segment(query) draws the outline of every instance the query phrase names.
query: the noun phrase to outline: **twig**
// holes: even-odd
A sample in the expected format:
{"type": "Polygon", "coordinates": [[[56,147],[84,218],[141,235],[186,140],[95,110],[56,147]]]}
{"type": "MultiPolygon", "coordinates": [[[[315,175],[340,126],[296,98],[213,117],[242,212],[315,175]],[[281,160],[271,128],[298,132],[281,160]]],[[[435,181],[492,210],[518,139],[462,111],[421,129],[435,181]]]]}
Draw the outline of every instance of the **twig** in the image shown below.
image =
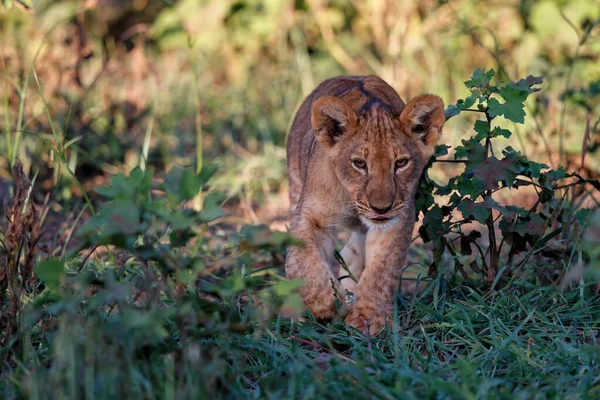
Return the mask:
{"type": "Polygon", "coordinates": [[[485,258],[486,257],[482,249],[476,241],[472,241],[471,243],[473,243],[476,247],[477,248],[482,260],[482,265],[486,270],[488,269],[488,265],[485,258]]]}
{"type": "MultiPolygon", "coordinates": [[[[469,280],[468,274],[464,270],[458,259],[455,258],[454,262],[455,266],[459,271],[465,280],[469,280]]],[[[446,247],[454,258],[457,256],[456,252],[452,246],[447,241],[446,246],[446,247]]]]}
{"type": "Polygon", "coordinates": [[[589,148],[589,141],[591,137],[590,122],[591,124],[591,116],[589,112],[586,118],[586,126],[584,134],[582,146],[581,159],[579,171],[581,171],[584,167],[585,158],[589,148]]]}
{"type": "MultiPolygon", "coordinates": [[[[499,256],[496,239],[493,214],[492,210],[490,210],[489,215],[486,219],[486,225],[488,229],[489,247],[490,261],[487,279],[489,284],[492,283],[498,270],[499,262],[499,256]]],[[[492,157],[494,157],[493,147],[491,143],[491,139],[489,136],[486,138],[485,159],[489,158],[490,152],[492,157]]],[[[493,118],[486,112],[486,120],[488,127],[488,131],[491,131],[491,122],[493,118]]],[[[488,190],[484,195],[484,199],[491,198],[493,192],[488,190]]]]}
{"type": "Polygon", "coordinates": [[[467,163],[470,161],[466,160],[458,160],[440,159],[435,159],[434,163],[435,162],[452,163],[467,163]]]}
{"type": "Polygon", "coordinates": [[[95,251],[99,246],[100,245],[96,245],[92,247],[89,252],[85,257],[77,271],[77,273],[80,273],[83,269],[85,265],[90,257],[95,251]]]}
{"type": "MultiPolygon", "coordinates": [[[[590,181],[585,179],[579,178],[578,181],[567,184],[551,186],[550,189],[553,190],[558,190],[567,188],[579,185],[586,184],[590,183],[590,181]]],[[[515,181],[520,183],[523,186],[534,186],[538,188],[545,189],[549,189],[536,183],[517,178],[515,181]]]]}

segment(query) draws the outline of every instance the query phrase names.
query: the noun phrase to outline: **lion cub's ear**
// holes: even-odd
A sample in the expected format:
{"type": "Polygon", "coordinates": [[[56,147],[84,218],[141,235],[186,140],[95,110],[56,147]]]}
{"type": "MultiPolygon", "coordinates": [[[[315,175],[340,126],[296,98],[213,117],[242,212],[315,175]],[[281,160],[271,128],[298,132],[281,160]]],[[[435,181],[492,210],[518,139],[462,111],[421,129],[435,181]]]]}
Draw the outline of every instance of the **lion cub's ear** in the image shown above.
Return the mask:
{"type": "Polygon", "coordinates": [[[319,142],[326,147],[330,147],[334,145],[340,136],[341,136],[356,125],[357,121],[356,113],[352,110],[350,106],[340,99],[335,97],[327,96],[318,99],[312,107],[311,123],[316,137],[319,142]]]}
{"type": "Polygon", "coordinates": [[[408,133],[413,135],[419,139],[432,150],[437,143],[441,135],[442,128],[445,121],[443,100],[440,97],[428,94],[422,94],[411,100],[403,110],[400,117],[400,121],[408,133]]]}

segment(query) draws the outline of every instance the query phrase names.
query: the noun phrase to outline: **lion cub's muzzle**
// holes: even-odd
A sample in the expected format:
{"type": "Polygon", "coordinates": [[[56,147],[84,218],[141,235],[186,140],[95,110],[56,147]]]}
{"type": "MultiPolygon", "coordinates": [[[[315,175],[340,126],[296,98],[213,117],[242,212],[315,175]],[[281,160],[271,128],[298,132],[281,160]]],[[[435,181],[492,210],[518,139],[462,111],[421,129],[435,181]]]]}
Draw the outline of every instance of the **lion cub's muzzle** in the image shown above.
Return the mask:
{"type": "Polygon", "coordinates": [[[391,203],[386,206],[376,205],[371,203],[367,206],[359,202],[357,205],[360,212],[361,218],[368,225],[386,225],[397,217],[398,217],[404,205],[404,201],[396,201],[395,203],[391,203]]]}

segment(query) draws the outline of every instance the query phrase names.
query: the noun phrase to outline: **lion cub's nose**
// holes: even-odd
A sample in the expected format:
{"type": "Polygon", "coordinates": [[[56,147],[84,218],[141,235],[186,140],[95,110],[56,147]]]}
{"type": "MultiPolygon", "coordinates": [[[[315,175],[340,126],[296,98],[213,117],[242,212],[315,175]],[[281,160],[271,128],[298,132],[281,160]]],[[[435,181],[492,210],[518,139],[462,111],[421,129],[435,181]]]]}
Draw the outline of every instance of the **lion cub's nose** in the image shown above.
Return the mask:
{"type": "Polygon", "coordinates": [[[375,212],[379,214],[383,214],[387,212],[392,208],[392,204],[390,203],[389,205],[385,206],[377,205],[377,206],[371,203],[369,203],[371,209],[375,212]]]}

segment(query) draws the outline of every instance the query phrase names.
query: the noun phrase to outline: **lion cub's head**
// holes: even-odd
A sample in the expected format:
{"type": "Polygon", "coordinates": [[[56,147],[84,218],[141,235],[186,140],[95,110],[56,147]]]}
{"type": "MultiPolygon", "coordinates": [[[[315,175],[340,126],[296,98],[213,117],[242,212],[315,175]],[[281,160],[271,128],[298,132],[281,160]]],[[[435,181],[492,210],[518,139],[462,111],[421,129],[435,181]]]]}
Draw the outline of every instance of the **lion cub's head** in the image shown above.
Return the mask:
{"type": "Polygon", "coordinates": [[[368,228],[383,229],[393,226],[404,209],[414,209],[414,198],[419,179],[428,160],[432,156],[434,147],[440,138],[442,127],[445,121],[443,101],[437,96],[425,94],[417,97],[408,103],[399,116],[394,116],[385,104],[374,104],[363,113],[358,114],[342,99],[335,97],[322,97],[315,102],[312,108],[311,122],[319,145],[325,148],[332,167],[339,180],[349,192],[361,220],[368,228]]]}

